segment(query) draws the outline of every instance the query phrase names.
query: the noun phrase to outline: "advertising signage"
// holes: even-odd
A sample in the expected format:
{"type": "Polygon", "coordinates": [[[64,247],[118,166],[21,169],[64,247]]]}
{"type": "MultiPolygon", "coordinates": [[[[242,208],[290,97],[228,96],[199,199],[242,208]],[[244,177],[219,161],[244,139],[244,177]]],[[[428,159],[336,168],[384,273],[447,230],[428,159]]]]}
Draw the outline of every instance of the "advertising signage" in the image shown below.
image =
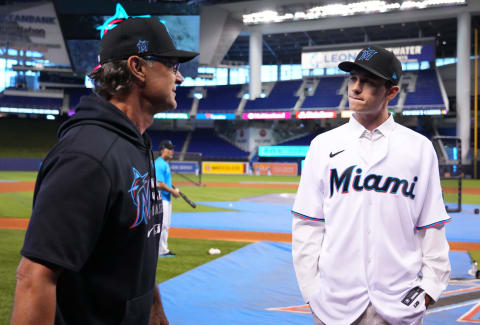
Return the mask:
{"type": "Polygon", "coordinates": [[[262,119],[260,120],[279,119],[290,119],[291,117],[291,113],[289,112],[252,112],[248,113],[243,113],[243,119],[246,120],[257,120],[262,119]]]}
{"type": "Polygon", "coordinates": [[[247,169],[246,163],[240,162],[216,162],[204,161],[202,164],[202,173],[205,174],[245,174],[247,169]]]}
{"type": "Polygon", "coordinates": [[[197,113],[196,118],[198,120],[231,120],[235,119],[235,114],[233,113],[197,113]]]}
{"type": "Polygon", "coordinates": [[[298,175],[298,167],[297,163],[253,163],[253,171],[255,175],[282,176],[294,176],[298,175]]]}
{"type": "Polygon", "coordinates": [[[337,112],[335,111],[324,111],[320,110],[318,111],[300,111],[296,113],[296,118],[299,119],[325,119],[336,118],[337,116],[337,112]]]}
{"type": "Polygon", "coordinates": [[[156,119],[189,119],[189,114],[187,113],[158,113],[154,115],[155,120],[156,119]]]}
{"type": "MultiPolygon", "coordinates": [[[[348,61],[354,61],[361,48],[354,49],[330,51],[302,52],[302,69],[308,69],[327,68],[338,67],[339,62],[348,61]]],[[[411,62],[432,61],[435,57],[435,52],[434,45],[406,45],[408,46],[387,47],[387,50],[392,51],[398,58],[402,62],[411,62]]]]}
{"type": "Polygon", "coordinates": [[[305,157],[307,153],[309,146],[259,146],[259,151],[258,156],[261,157],[305,157]]]}

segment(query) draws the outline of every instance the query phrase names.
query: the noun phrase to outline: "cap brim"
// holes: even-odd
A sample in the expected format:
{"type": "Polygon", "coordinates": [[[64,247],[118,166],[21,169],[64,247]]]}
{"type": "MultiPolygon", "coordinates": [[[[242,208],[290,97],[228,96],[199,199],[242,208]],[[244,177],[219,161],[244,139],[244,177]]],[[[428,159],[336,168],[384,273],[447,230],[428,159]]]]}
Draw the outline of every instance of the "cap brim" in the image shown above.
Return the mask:
{"type": "Polygon", "coordinates": [[[360,64],[348,61],[344,61],[346,62],[342,62],[338,65],[339,69],[344,70],[342,71],[350,72],[356,68],[359,68],[364,70],[372,74],[388,81],[391,81],[391,79],[383,75],[370,67],[360,64]]]}
{"type": "Polygon", "coordinates": [[[177,58],[179,63],[184,63],[189,61],[193,59],[200,54],[196,52],[185,51],[181,50],[173,50],[171,51],[161,53],[157,54],[160,56],[165,57],[177,58]]]}

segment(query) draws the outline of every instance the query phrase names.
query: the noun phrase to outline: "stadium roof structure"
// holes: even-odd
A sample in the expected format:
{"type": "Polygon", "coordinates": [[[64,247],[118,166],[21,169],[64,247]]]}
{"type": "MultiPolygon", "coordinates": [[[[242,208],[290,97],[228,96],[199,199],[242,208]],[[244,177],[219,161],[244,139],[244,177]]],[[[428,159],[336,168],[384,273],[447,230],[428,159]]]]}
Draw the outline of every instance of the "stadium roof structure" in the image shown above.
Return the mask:
{"type": "MultiPolygon", "coordinates": [[[[261,1],[217,0],[175,0],[167,1],[145,0],[122,1],[122,4],[130,15],[139,15],[147,13],[153,15],[199,15],[204,8],[213,8],[228,12],[229,19],[243,26],[237,37],[232,41],[223,59],[224,61],[248,64],[250,31],[261,31],[263,36],[263,64],[299,64],[303,47],[367,42],[388,41],[421,38],[435,38],[437,57],[455,57],[457,41],[457,16],[463,12],[470,12],[473,27],[480,26],[480,1],[469,0],[466,5],[461,6],[432,8],[384,13],[366,14],[353,16],[324,18],[311,20],[252,25],[244,25],[242,21],[243,15],[259,10],[269,9],[283,10],[297,6],[317,5],[322,4],[359,2],[364,0],[339,1],[327,0],[308,1],[292,0],[261,1]]],[[[66,39],[98,39],[98,32],[95,28],[95,21],[100,16],[112,15],[113,1],[83,0],[81,7],[76,0],[54,0],[64,34],[66,39]],[[86,26],[79,29],[79,25],[86,26]]],[[[402,2],[401,0],[386,0],[385,3],[402,2]]]]}

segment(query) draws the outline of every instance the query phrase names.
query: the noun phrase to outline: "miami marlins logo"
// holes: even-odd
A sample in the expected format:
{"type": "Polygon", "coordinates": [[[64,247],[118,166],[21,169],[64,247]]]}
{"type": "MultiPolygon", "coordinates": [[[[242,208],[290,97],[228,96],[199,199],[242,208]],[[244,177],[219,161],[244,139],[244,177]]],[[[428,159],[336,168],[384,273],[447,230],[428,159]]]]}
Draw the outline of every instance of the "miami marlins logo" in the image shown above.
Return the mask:
{"type": "Polygon", "coordinates": [[[148,51],[149,42],[145,40],[139,40],[136,45],[138,50],[138,53],[144,53],[148,51]]]}
{"type": "Polygon", "coordinates": [[[370,48],[367,48],[362,52],[360,58],[359,56],[358,61],[369,61],[374,55],[378,53],[378,52],[370,48]]]}
{"type": "Polygon", "coordinates": [[[148,172],[142,175],[134,168],[132,168],[134,177],[129,193],[131,194],[132,201],[137,208],[137,214],[135,222],[129,228],[134,228],[143,223],[147,224],[150,219],[150,190],[148,172]]]}
{"type": "MultiPolygon", "coordinates": [[[[362,179],[362,169],[358,167],[355,171],[356,175],[353,177],[352,188],[356,191],[362,191],[364,190],[369,191],[374,190],[375,192],[396,194],[401,186],[401,194],[412,199],[412,201],[415,197],[414,190],[415,185],[418,180],[417,176],[413,177],[413,181],[410,185],[407,180],[394,177],[387,177],[382,184],[383,175],[370,174],[362,179]]],[[[339,192],[340,190],[344,194],[349,193],[349,192],[353,171],[357,165],[354,165],[349,167],[339,176],[336,168],[330,170],[330,197],[332,197],[335,191],[339,192]]]]}

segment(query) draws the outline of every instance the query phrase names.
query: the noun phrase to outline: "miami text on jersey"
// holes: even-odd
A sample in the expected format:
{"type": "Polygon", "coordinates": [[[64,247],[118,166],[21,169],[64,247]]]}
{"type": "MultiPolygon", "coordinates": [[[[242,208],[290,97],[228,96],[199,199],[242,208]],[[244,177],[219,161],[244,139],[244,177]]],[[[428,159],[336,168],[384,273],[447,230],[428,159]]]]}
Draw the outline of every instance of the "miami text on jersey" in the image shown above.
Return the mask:
{"type": "MultiPolygon", "coordinates": [[[[369,174],[362,181],[362,169],[358,167],[355,171],[356,175],[355,175],[352,183],[352,187],[355,191],[372,190],[376,191],[376,192],[397,194],[397,191],[401,188],[401,192],[405,197],[409,197],[413,200],[415,197],[413,191],[418,178],[416,175],[410,185],[408,180],[395,177],[386,177],[382,184],[383,175],[369,174]]],[[[330,170],[330,198],[334,193],[334,189],[338,192],[341,188],[342,193],[348,193],[349,191],[353,171],[357,165],[354,165],[349,167],[339,176],[336,168],[330,170]]]]}

